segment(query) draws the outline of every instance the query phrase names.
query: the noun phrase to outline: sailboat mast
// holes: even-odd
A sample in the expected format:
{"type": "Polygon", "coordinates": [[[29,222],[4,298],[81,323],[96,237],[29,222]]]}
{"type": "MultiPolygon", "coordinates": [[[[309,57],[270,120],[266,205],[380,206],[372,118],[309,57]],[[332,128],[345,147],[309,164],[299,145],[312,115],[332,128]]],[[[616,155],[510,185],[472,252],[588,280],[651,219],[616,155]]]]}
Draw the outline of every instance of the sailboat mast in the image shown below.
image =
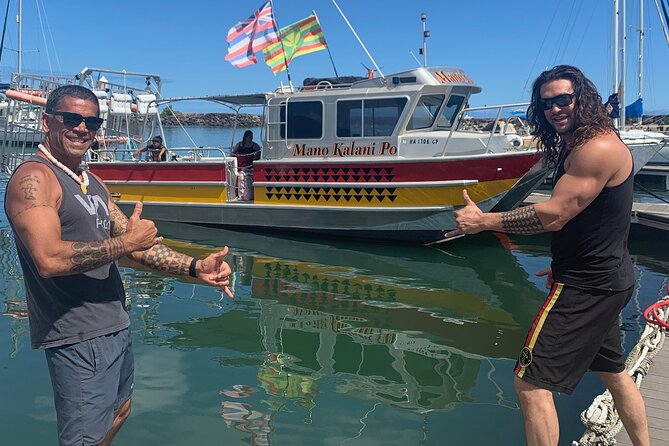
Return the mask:
{"type": "MultiPolygon", "coordinates": [[[[618,49],[619,27],[619,4],[618,0],[613,0],[613,37],[612,41],[613,51],[612,57],[613,56],[612,66],[613,70],[613,93],[618,92],[618,49]]],[[[618,124],[618,117],[614,120],[614,124],[617,128],[618,124]]]]}
{"type": "MultiPolygon", "coordinates": [[[[643,62],[644,34],[644,15],[643,0],[640,0],[639,3],[640,7],[639,16],[639,55],[638,78],[638,99],[643,100],[643,62]]],[[[638,117],[638,124],[641,125],[643,118],[643,113],[640,114],[642,115],[638,117]]]]}
{"type": "Polygon", "coordinates": [[[626,120],[625,106],[626,102],[625,96],[626,78],[626,42],[627,38],[626,21],[626,0],[621,0],[621,25],[622,31],[621,64],[620,83],[621,81],[620,90],[620,117],[619,130],[625,130],[626,120]]]}
{"type": "Polygon", "coordinates": [[[18,74],[22,74],[22,0],[19,0],[18,5],[17,24],[18,22],[18,57],[17,66],[18,64],[17,70],[18,74]]]}

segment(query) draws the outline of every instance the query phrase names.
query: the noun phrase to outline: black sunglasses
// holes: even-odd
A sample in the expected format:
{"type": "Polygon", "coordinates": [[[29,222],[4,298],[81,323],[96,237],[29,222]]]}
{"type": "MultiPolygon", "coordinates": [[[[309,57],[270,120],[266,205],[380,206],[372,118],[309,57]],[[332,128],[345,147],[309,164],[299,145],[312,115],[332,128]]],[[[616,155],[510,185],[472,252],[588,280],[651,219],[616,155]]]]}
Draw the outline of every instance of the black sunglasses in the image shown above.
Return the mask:
{"type": "Polygon", "coordinates": [[[86,128],[91,131],[96,131],[100,128],[104,121],[102,118],[95,116],[91,116],[85,117],[77,113],[65,112],[56,111],[47,113],[56,116],[62,116],[62,122],[65,126],[74,128],[78,126],[82,121],[85,122],[86,128]]]}
{"type": "Polygon", "coordinates": [[[544,98],[540,99],[541,106],[545,110],[550,110],[554,105],[558,105],[560,107],[564,107],[569,105],[572,103],[573,99],[576,95],[574,92],[570,94],[561,94],[554,97],[548,98],[544,98]]]}

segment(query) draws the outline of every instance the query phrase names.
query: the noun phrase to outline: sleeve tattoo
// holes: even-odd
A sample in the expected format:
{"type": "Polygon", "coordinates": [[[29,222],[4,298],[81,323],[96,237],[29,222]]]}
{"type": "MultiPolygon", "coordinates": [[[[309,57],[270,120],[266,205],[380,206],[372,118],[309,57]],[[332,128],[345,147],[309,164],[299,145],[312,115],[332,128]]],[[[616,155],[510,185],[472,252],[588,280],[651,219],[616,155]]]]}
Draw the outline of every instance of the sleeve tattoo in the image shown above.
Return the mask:
{"type": "Polygon", "coordinates": [[[74,252],[70,259],[73,265],[73,270],[77,272],[85,272],[107,264],[122,257],[125,253],[125,249],[123,243],[119,239],[111,238],[111,239],[89,242],[74,242],[71,246],[74,252]]]}
{"type": "Polygon", "coordinates": [[[162,244],[158,244],[143,252],[139,261],[142,264],[155,270],[171,274],[188,275],[188,271],[190,263],[191,257],[185,254],[181,254],[162,244]]]}
{"type": "Polygon", "coordinates": [[[501,217],[502,221],[502,227],[504,232],[513,234],[530,235],[546,232],[544,227],[536,212],[534,205],[531,205],[519,208],[514,210],[502,213],[501,217]]]}
{"type": "MultiPolygon", "coordinates": [[[[190,256],[176,252],[162,243],[160,243],[141,253],[140,259],[134,258],[143,265],[161,272],[180,275],[188,275],[188,271],[191,259],[190,256]]],[[[115,204],[110,205],[110,218],[112,222],[112,237],[117,237],[126,232],[128,219],[115,204]]]]}

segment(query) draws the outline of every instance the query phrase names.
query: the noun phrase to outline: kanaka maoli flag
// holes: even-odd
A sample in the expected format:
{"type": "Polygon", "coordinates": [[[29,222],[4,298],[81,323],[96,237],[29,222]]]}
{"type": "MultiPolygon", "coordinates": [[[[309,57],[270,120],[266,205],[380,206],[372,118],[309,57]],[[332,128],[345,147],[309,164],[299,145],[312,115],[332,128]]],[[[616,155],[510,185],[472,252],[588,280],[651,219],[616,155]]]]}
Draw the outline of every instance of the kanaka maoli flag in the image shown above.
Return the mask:
{"type": "Polygon", "coordinates": [[[230,29],[227,35],[228,49],[228,54],[224,58],[237,67],[242,67],[257,63],[256,53],[262,50],[269,45],[278,41],[279,39],[277,28],[272,12],[272,4],[271,0],[265,3],[247,19],[238,23],[230,29]]]}
{"type": "Polygon", "coordinates": [[[263,51],[266,62],[275,74],[286,69],[289,63],[296,57],[328,48],[321,28],[316,16],[313,12],[311,15],[280,30],[281,41],[267,46],[263,51]]]}

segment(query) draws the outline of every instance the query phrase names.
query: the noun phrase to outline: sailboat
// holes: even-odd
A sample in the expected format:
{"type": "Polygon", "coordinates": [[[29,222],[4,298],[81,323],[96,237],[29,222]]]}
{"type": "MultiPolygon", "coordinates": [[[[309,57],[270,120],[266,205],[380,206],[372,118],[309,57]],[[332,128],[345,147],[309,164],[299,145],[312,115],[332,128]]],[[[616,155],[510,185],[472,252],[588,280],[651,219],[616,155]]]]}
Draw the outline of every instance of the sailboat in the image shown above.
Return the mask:
{"type": "MultiPolygon", "coordinates": [[[[643,117],[643,69],[644,17],[643,0],[639,0],[639,55],[638,78],[638,97],[632,104],[620,107],[620,115],[617,121],[620,135],[623,140],[633,152],[635,164],[635,173],[648,163],[657,164],[669,164],[669,144],[667,144],[668,136],[658,132],[652,132],[642,129],[640,125],[643,117]],[[649,150],[639,151],[638,149],[647,145],[648,140],[654,141],[658,140],[662,143],[657,150],[649,150]],[[637,120],[638,127],[627,129],[627,116],[639,119],[637,120]]],[[[614,0],[613,5],[614,24],[613,29],[613,90],[618,92],[620,103],[625,104],[626,100],[626,50],[627,34],[625,1],[621,9],[619,0],[614,0]]],[[[661,18],[663,28],[664,24],[661,18]]]]}

